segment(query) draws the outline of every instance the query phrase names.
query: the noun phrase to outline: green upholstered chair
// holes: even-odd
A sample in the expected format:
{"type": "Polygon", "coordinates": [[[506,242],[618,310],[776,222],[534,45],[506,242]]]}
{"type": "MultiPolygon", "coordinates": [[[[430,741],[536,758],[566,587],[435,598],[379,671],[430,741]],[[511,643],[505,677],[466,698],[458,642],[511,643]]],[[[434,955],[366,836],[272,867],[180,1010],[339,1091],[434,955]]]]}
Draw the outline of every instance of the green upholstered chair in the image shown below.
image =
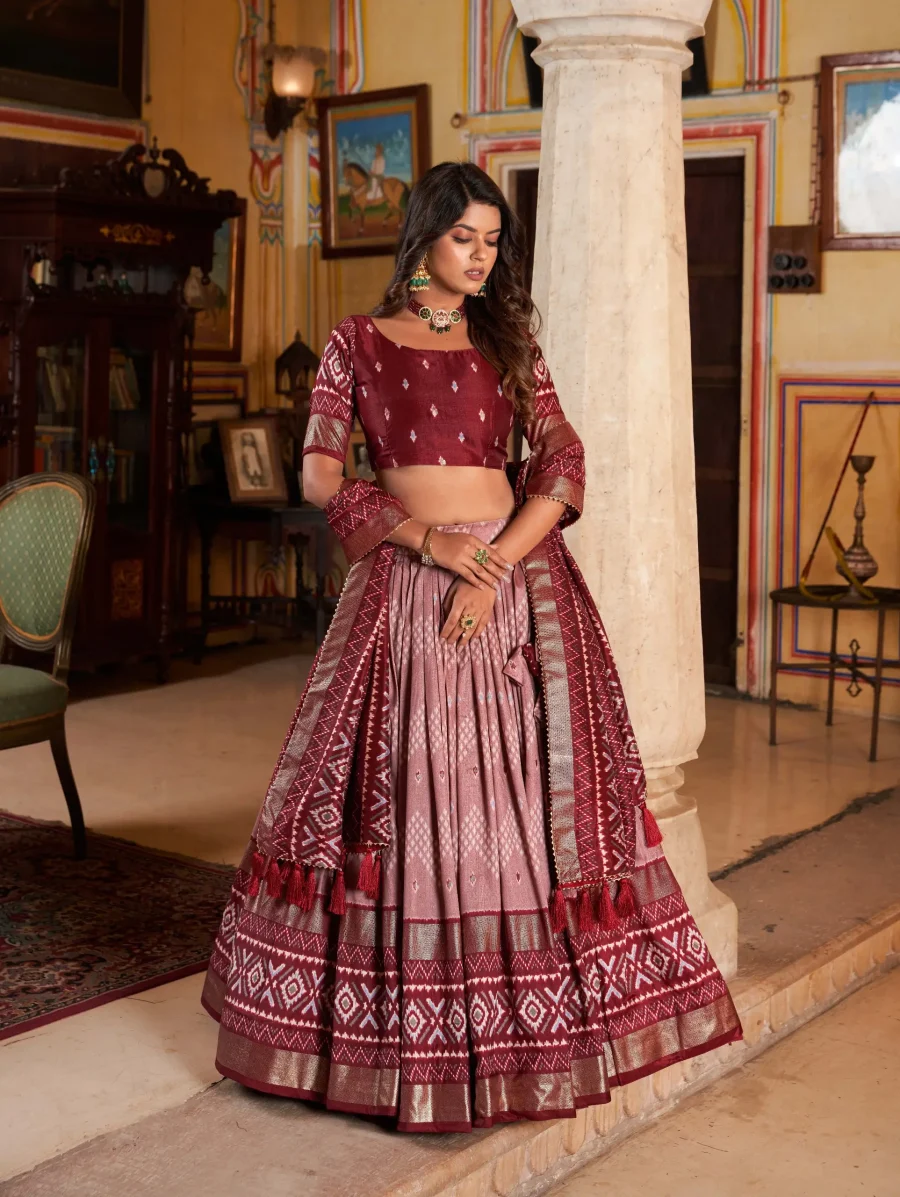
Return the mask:
{"type": "Polygon", "coordinates": [[[68,807],[73,832],[76,859],[86,856],[86,837],[80,802],[68,755],[64,725],[68,694],[67,680],[74,626],[94,515],[95,491],[85,479],[69,474],[37,474],[17,479],[0,490],[0,750],[48,740],[68,807]],[[29,650],[55,652],[52,673],[3,662],[10,643],[29,650]]]}

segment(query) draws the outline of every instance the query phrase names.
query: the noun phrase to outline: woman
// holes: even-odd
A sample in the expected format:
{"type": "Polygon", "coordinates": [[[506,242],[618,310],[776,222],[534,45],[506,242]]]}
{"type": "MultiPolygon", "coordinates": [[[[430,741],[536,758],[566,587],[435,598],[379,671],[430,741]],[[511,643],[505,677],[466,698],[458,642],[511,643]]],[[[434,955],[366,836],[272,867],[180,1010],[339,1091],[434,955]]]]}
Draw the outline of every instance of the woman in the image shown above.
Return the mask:
{"type": "Polygon", "coordinates": [[[741,1037],[735,1008],[666,864],[618,679],[596,608],[560,532],[582,511],[583,446],[566,420],[532,330],[534,308],[522,284],[522,231],[498,187],[474,165],[445,163],[428,172],[412,193],[391,283],[375,313],[342,321],[326,346],[313,395],[304,453],[304,494],[323,507],[351,565],[339,605],[316,659],[226,909],[204,992],[205,1007],[221,1021],[217,1066],[223,1074],[262,1091],[323,1101],[330,1108],[391,1117],[402,1130],[462,1131],[520,1118],[572,1117],[579,1107],[609,1100],[611,1087],[741,1037]],[[349,433],[358,414],[377,480],[341,479],[349,433]],[[503,466],[515,413],[532,450],[511,488],[503,466]]]}

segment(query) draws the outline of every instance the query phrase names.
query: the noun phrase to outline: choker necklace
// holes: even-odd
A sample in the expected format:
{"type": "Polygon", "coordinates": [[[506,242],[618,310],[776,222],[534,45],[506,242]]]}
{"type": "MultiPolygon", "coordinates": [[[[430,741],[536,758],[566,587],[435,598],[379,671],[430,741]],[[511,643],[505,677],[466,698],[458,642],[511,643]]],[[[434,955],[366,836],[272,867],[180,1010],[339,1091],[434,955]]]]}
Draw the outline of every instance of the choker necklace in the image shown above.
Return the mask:
{"type": "Polygon", "coordinates": [[[452,326],[458,324],[462,321],[465,308],[465,299],[459,307],[451,310],[441,309],[433,309],[418,302],[412,295],[408,301],[407,308],[422,320],[428,322],[428,326],[431,331],[439,335],[450,331],[452,326]]]}

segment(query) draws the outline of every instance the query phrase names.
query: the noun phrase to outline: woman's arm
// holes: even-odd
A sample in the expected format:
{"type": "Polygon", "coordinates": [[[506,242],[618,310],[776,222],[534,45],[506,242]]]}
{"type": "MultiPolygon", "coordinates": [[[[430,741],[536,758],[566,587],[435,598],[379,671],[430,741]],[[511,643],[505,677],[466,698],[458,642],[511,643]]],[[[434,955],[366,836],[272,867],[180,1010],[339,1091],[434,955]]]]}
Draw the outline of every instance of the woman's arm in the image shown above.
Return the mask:
{"type": "Polygon", "coordinates": [[[515,516],[493,543],[509,561],[518,562],[534,548],[561,519],[564,527],[579,518],[582,510],[585,478],[583,444],[565,417],[548,368],[540,350],[536,348],[534,367],[535,386],[534,415],[522,429],[531,450],[530,458],[522,465],[517,492],[519,506],[515,516]]]}
{"type": "Polygon", "coordinates": [[[513,564],[517,563],[544,539],[549,532],[559,521],[565,510],[563,503],[557,500],[539,496],[535,496],[527,499],[514,517],[492,543],[500,552],[506,560],[513,564]]]}

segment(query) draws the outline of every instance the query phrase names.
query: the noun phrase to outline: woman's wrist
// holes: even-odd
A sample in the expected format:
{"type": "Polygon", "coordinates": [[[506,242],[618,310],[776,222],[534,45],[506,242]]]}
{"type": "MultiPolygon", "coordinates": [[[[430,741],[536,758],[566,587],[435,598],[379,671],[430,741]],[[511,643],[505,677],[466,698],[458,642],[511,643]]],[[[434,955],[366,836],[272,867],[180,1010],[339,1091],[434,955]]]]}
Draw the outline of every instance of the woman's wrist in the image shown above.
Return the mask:
{"type": "Polygon", "coordinates": [[[422,551],[429,526],[422,521],[411,518],[398,525],[387,538],[392,543],[410,549],[418,553],[422,551]]]}

